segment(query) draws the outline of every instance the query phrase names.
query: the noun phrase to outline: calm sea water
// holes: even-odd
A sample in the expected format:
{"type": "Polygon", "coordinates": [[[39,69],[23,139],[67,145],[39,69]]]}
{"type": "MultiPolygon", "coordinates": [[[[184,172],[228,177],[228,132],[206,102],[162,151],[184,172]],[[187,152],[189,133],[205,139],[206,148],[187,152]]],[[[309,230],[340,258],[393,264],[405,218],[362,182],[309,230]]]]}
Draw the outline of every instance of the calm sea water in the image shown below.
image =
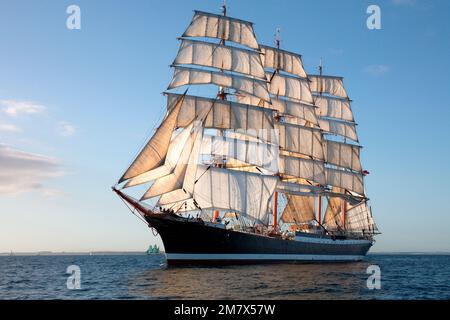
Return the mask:
{"type": "Polygon", "coordinates": [[[135,255],[97,256],[8,256],[0,257],[0,299],[450,299],[450,255],[369,255],[365,262],[338,264],[295,264],[217,267],[166,267],[164,255],[135,255]],[[381,290],[369,290],[365,284],[368,276],[366,272],[369,265],[378,265],[381,270],[381,290]],[[81,290],[68,290],[66,284],[68,276],[66,270],[69,265],[78,265],[81,270],[81,290]]]}

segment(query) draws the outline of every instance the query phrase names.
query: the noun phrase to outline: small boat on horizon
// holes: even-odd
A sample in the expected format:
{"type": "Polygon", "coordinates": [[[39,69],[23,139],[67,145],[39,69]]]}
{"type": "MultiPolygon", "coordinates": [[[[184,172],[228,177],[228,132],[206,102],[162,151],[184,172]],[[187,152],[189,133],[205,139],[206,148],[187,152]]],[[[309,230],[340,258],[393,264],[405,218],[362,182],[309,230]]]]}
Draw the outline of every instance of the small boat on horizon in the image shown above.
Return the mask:
{"type": "Polygon", "coordinates": [[[160,251],[159,247],[155,244],[154,246],[150,245],[146,252],[148,255],[153,254],[159,254],[160,252],[160,251]]]}

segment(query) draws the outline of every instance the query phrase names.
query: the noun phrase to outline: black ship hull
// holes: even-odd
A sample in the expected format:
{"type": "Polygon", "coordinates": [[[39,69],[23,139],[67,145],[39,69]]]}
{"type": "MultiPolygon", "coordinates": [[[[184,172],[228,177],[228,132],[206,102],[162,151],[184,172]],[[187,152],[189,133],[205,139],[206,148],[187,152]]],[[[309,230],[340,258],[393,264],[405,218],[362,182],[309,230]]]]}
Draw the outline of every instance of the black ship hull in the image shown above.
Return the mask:
{"type": "Polygon", "coordinates": [[[189,264],[239,264],[262,263],[311,262],[332,262],[359,261],[363,259],[372,245],[372,240],[356,239],[333,239],[327,236],[319,237],[301,236],[293,240],[288,240],[251,233],[229,230],[209,224],[199,220],[182,218],[171,214],[146,214],[145,218],[151,227],[155,228],[161,237],[164,244],[168,265],[189,264]]]}

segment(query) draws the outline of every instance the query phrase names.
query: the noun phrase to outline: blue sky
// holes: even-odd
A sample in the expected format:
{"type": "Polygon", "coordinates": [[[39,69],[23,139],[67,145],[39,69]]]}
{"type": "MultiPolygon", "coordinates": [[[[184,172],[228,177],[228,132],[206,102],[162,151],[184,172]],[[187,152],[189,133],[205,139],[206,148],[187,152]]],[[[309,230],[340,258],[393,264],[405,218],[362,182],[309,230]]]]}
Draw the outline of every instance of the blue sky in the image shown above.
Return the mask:
{"type": "MultiPolygon", "coordinates": [[[[218,13],[222,2],[214,0],[152,1],[49,1],[0,0],[0,252],[52,250],[57,251],[142,250],[156,241],[144,224],[131,214],[110,189],[162,117],[165,106],[162,94],[171,78],[170,65],[180,44],[177,40],[189,23],[194,9],[218,13]],[[67,30],[66,25],[66,7],[75,3],[81,7],[81,30],[67,30]]],[[[315,73],[320,57],[324,59],[325,73],[344,76],[347,90],[354,101],[353,106],[363,150],[363,165],[370,173],[366,185],[376,219],[382,233],[373,251],[450,251],[450,212],[447,201],[450,176],[448,167],[450,127],[450,79],[450,2],[445,0],[309,1],[229,0],[229,15],[254,22],[257,36],[261,43],[272,44],[276,28],[282,28],[282,47],[302,54],[307,71],[315,73]],[[382,30],[368,30],[366,9],[371,4],[380,5],[382,14],[382,30]]]]}

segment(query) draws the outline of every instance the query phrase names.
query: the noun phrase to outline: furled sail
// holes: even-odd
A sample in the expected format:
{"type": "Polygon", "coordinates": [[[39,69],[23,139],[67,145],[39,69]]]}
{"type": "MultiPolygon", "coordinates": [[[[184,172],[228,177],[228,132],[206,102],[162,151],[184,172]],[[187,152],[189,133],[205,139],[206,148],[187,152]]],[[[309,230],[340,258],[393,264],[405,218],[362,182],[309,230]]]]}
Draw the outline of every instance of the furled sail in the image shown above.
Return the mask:
{"type": "Polygon", "coordinates": [[[263,219],[267,211],[269,199],[274,192],[278,179],[277,177],[224,169],[216,167],[209,167],[209,169],[198,170],[201,174],[197,176],[197,181],[194,188],[194,199],[202,209],[232,210],[243,215],[248,215],[259,220],[263,219]]]}
{"type": "Polygon", "coordinates": [[[265,68],[269,68],[275,70],[280,70],[304,78],[308,77],[303,67],[301,56],[298,54],[286,51],[281,49],[270,47],[271,46],[260,45],[261,50],[262,54],[261,56],[265,68]]]}
{"type": "Polygon", "coordinates": [[[282,75],[278,73],[272,74],[274,73],[267,72],[266,76],[270,82],[269,87],[269,92],[277,97],[280,96],[301,101],[312,104],[313,102],[313,98],[309,87],[308,80],[286,75],[282,75]]]}
{"type": "Polygon", "coordinates": [[[327,184],[333,186],[352,191],[360,195],[364,195],[363,174],[357,173],[341,170],[329,168],[326,168],[326,174],[327,184]]]}
{"type": "Polygon", "coordinates": [[[174,66],[174,75],[168,89],[173,89],[181,86],[188,85],[213,84],[224,87],[229,88],[252,95],[266,101],[270,101],[270,98],[267,87],[267,83],[263,80],[255,79],[237,75],[224,73],[216,71],[210,71],[192,68],[178,66],[174,66]]]}
{"type": "Polygon", "coordinates": [[[319,119],[320,128],[327,133],[337,135],[339,135],[343,137],[348,138],[358,143],[358,137],[356,131],[356,125],[353,123],[333,120],[331,119],[324,119],[319,119]]]}
{"type": "Polygon", "coordinates": [[[326,143],[325,151],[325,158],[327,163],[356,171],[361,172],[362,168],[360,160],[360,155],[361,147],[356,145],[352,145],[344,143],[329,140],[324,142],[326,143]]]}
{"type": "Polygon", "coordinates": [[[253,24],[250,22],[229,17],[199,11],[195,11],[194,16],[191,23],[183,35],[183,37],[202,37],[215,38],[233,42],[249,47],[253,49],[259,50],[259,46],[253,28],[253,24]]]}
{"type": "Polygon", "coordinates": [[[133,178],[157,167],[161,165],[164,161],[177,120],[177,118],[184,100],[185,95],[181,95],[177,101],[174,107],[168,114],[162,123],[131,165],[123,175],[119,181],[120,183],[128,179],[133,178]]]}
{"type": "Polygon", "coordinates": [[[315,99],[315,104],[318,108],[318,116],[323,117],[333,118],[350,122],[354,122],[354,117],[350,105],[350,100],[346,99],[329,97],[321,96],[317,96],[313,99],[315,99]]]}
{"type": "Polygon", "coordinates": [[[345,89],[343,83],[343,78],[339,77],[318,75],[310,75],[309,78],[311,81],[310,86],[312,91],[321,94],[327,94],[338,97],[344,98],[348,97],[345,89]]]}
{"type": "Polygon", "coordinates": [[[285,156],[281,155],[279,159],[279,170],[280,174],[281,174],[297,178],[302,178],[308,180],[313,181],[322,185],[326,185],[326,178],[324,164],[323,162],[313,160],[294,157],[285,156]]]}
{"type": "Polygon", "coordinates": [[[294,196],[290,195],[288,198],[288,202],[282,214],[282,221],[286,223],[306,223],[314,220],[315,218],[314,210],[315,198],[306,196],[294,196]]]}
{"type": "Polygon", "coordinates": [[[217,68],[218,69],[236,72],[256,77],[265,80],[265,74],[259,53],[254,51],[233,47],[207,42],[183,39],[177,56],[173,64],[178,65],[189,64],[201,66],[217,68]]]}
{"type": "Polygon", "coordinates": [[[322,187],[315,186],[308,184],[299,183],[284,181],[279,181],[276,188],[276,191],[282,193],[291,195],[306,196],[314,196],[323,191],[322,187]]]}
{"type": "Polygon", "coordinates": [[[297,125],[285,123],[279,123],[278,125],[280,140],[279,139],[280,148],[287,151],[313,157],[315,159],[320,160],[324,160],[324,154],[322,142],[322,138],[320,130],[313,128],[297,125]]]}

